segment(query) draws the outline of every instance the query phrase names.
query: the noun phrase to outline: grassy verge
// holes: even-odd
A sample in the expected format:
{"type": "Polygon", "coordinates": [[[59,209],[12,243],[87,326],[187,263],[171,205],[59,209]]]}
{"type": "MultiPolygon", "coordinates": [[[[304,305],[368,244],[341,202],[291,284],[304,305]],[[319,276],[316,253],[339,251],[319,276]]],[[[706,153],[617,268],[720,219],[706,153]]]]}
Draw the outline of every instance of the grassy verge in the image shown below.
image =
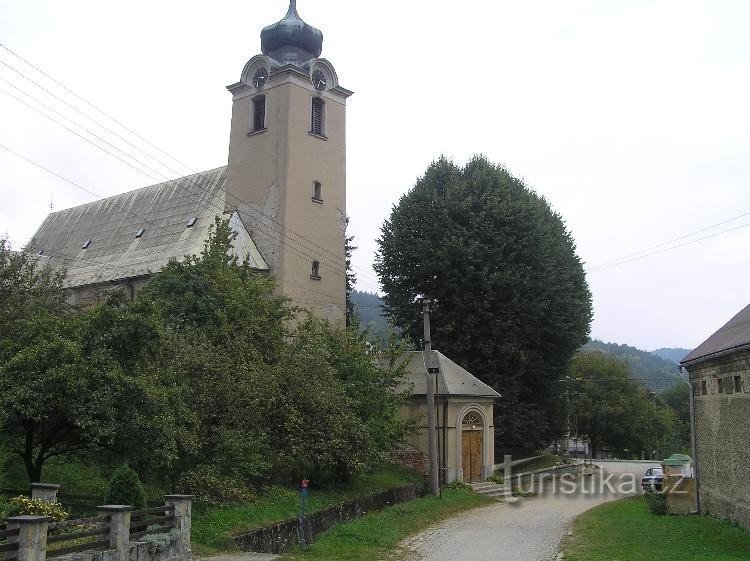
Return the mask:
{"type": "Polygon", "coordinates": [[[705,516],[658,516],[651,514],[642,496],[602,505],[580,516],[575,523],[572,537],[568,538],[563,545],[564,559],[568,561],[642,561],[648,559],[663,561],[742,561],[750,559],[750,533],[730,523],[705,516]]]}
{"type": "Polygon", "coordinates": [[[516,466],[512,466],[511,473],[514,475],[551,467],[562,463],[562,460],[559,456],[551,454],[545,454],[541,457],[536,459],[516,466]]]}
{"type": "Polygon", "coordinates": [[[282,556],[283,561],[346,561],[375,561],[391,555],[403,539],[445,518],[467,509],[491,503],[491,499],[478,495],[471,491],[456,489],[444,489],[442,498],[428,497],[393,506],[355,521],[340,524],[318,537],[315,543],[302,549],[296,549],[282,556]]]}
{"type": "MultiPolygon", "coordinates": [[[[192,524],[192,543],[196,552],[203,555],[221,551],[230,551],[234,549],[233,536],[248,530],[297,516],[299,508],[299,497],[296,490],[280,487],[274,487],[252,503],[240,505],[228,505],[216,507],[207,507],[196,504],[192,524]]],[[[331,490],[311,490],[308,501],[307,512],[315,512],[355,498],[420,480],[419,476],[410,471],[394,467],[376,473],[363,475],[344,487],[331,490]]]]}

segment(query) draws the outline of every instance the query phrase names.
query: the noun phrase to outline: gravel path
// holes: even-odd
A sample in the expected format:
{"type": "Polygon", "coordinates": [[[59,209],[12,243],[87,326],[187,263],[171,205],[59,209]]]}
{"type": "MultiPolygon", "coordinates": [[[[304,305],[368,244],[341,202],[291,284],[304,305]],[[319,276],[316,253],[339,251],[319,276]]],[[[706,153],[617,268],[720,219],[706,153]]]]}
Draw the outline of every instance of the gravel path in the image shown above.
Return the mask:
{"type": "Polygon", "coordinates": [[[599,504],[639,492],[640,477],[651,464],[623,462],[612,463],[603,463],[600,474],[583,478],[576,486],[576,490],[569,494],[562,494],[559,487],[554,491],[549,485],[539,496],[521,499],[518,503],[501,503],[475,510],[444,521],[400,544],[406,551],[406,557],[411,561],[546,561],[556,559],[561,538],[567,533],[571,523],[580,514],[599,504]],[[628,484],[634,478],[636,485],[628,484]]]}

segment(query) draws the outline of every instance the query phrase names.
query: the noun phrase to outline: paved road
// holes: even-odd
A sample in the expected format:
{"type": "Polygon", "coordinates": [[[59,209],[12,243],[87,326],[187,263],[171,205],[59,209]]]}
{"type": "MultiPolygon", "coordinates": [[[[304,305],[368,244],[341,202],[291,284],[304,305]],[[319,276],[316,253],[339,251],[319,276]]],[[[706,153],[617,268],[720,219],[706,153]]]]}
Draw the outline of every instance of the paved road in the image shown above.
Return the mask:
{"type": "Polygon", "coordinates": [[[412,561],[547,561],[556,558],[561,538],[567,533],[570,525],[578,515],[599,504],[639,492],[640,477],[651,464],[623,462],[602,462],[600,474],[583,478],[573,493],[568,486],[563,493],[559,484],[555,490],[549,484],[539,496],[522,499],[516,504],[500,503],[472,511],[447,520],[404,542],[402,546],[406,551],[406,558],[412,561]]]}

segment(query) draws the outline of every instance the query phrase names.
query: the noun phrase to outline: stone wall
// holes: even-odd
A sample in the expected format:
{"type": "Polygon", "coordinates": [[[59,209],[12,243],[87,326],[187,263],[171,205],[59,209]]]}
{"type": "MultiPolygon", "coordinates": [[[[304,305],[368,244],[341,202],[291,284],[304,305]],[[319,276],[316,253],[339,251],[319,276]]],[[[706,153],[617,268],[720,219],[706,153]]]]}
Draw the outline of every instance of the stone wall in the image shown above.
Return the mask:
{"type": "MultiPolygon", "coordinates": [[[[369,513],[378,511],[388,506],[417,498],[417,490],[415,484],[396,488],[348,502],[335,507],[305,516],[304,532],[305,543],[311,543],[317,535],[327,530],[337,523],[348,521],[361,517],[369,513]]],[[[243,551],[266,553],[279,553],[298,542],[298,532],[299,524],[298,519],[294,518],[269,526],[257,529],[240,536],[234,538],[235,543],[243,551]]]]}
{"type": "Polygon", "coordinates": [[[747,476],[750,471],[750,352],[746,351],[704,362],[688,367],[695,395],[697,473],[698,477],[700,506],[702,512],[730,519],[750,530],[750,480],[747,476]]]}

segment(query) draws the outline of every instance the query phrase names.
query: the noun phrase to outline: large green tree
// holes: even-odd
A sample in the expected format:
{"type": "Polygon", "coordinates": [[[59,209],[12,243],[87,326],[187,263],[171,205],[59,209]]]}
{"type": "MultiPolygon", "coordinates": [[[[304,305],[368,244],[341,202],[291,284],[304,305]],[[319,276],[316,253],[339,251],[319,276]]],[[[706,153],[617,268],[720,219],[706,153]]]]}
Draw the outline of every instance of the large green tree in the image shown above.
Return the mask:
{"type": "Polygon", "coordinates": [[[35,256],[31,247],[19,252],[11,252],[5,241],[0,241],[0,389],[0,438],[8,449],[20,456],[30,481],[40,481],[44,464],[52,458],[114,444],[118,434],[129,425],[131,408],[126,404],[138,399],[142,392],[138,381],[128,376],[112,351],[94,339],[96,318],[102,318],[102,312],[79,312],[66,304],[62,273],[53,271],[35,256]]]}
{"type": "Polygon", "coordinates": [[[575,352],[587,339],[592,314],[591,298],[580,259],[576,255],[574,242],[562,219],[545,200],[503,168],[477,156],[462,168],[443,158],[431,164],[412,189],[402,197],[383,226],[375,266],[385,292],[386,308],[395,325],[419,341],[422,320],[415,302],[423,297],[432,301],[432,338],[434,345],[504,395],[495,405],[496,450],[533,449],[557,436],[562,428],[561,381],[575,352]]]}
{"type": "Polygon", "coordinates": [[[676,420],[674,411],[633,380],[627,363],[613,356],[596,351],[585,351],[577,354],[571,365],[569,378],[570,412],[571,425],[577,434],[590,440],[593,455],[605,449],[618,456],[623,454],[638,457],[644,452],[650,457],[654,451],[663,456],[665,442],[671,434],[676,420]]]}

